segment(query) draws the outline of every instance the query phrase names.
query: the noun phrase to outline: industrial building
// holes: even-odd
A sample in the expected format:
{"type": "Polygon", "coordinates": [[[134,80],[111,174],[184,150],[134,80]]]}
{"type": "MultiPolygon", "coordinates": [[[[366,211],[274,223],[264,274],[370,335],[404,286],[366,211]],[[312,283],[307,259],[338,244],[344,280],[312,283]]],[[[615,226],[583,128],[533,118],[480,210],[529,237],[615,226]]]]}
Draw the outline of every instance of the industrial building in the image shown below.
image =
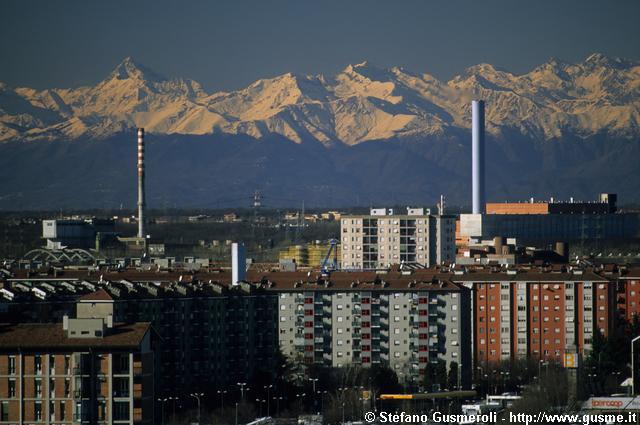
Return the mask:
{"type": "MultiPolygon", "coordinates": [[[[332,249],[331,243],[322,243],[318,240],[317,242],[303,245],[294,245],[290,246],[286,249],[279,252],[279,260],[281,264],[289,262],[295,263],[296,267],[303,267],[320,268],[322,265],[325,259],[332,249]]],[[[340,245],[338,245],[333,247],[336,256],[340,259],[340,245]]],[[[332,251],[330,257],[331,260],[334,254],[332,251]]]]}
{"type": "Polygon", "coordinates": [[[533,198],[527,202],[517,203],[485,203],[485,122],[485,103],[475,99],[472,103],[472,214],[460,214],[459,221],[456,225],[456,242],[460,247],[497,237],[515,238],[519,244],[543,245],[562,241],[567,242],[633,239],[640,237],[640,213],[617,213],[617,198],[616,194],[602,193],[595,202],[576,202],[573,198],[566,202],[558,202],[552,198],[548,201],[535,202],[533,198]]]}
{"type": "Polygon", "coordinates": [[[0,332],[0,420],[4,423],[50,423],[63,424],[82,423],[105,424],[153,424],[154,396],[154,366],[150,323],[113,324],[101,319],[67,319],[62,323],[29,323],[2,325],[0,332]]]}
{"type": "MultiPolygon", "coordinates": [[[[638,238],[640,234],[640,215],[633,213],[541,213],[527,214],[519,212],[515,213],[507,213],[481,214],[461,214],[459,223],[461,236],[471,241],[476,240],[491,239],[499,236],[516,239],[520,244],[544,245],[560,241],[573,242],[607,240],[616,239],[621,240],[638,238]]],[[[555,204],[545,204],[549,207],[555,204]]],[[[608,204],[602,204],[602,209],[608,204]]]]}
{"type": "Polygon", "coordinates": [[[428,209],[420,208],[407,208],[406,214],[397,214],[393,209],[371,209],[369,215],[341,216],[341,254],[340,261],[342,270],[366,270],[387,268],[391,265],[400,264],[416,265],[427,267],[455,260],[455,217],[441,214],[432,215],[428,209]]]}
{"type": "Polygon", "coordinates": [[[109,219],[99,219],[94,218],[85,220],[77,219],[55,219],[42,221],[42,237],[45,241],[47,249],[60,250],[68,247],[72,248],[91,249],[95,249],[102,239],[115,235],[114,228],[114,221],[109,219]]]}

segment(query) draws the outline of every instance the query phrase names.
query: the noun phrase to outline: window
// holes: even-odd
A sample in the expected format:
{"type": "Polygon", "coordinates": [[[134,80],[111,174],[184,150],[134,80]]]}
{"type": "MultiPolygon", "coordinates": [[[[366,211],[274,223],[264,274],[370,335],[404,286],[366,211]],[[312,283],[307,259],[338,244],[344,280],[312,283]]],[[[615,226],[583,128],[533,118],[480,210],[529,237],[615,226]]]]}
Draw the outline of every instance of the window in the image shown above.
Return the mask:
{"type": "Polygon", "coordinates": [[[12,375],[15,374],[15,370],[16,360],[15,356],[9,356],[8,361],[8,374],[12,375]]]}
{"type": "Polygon", "coordinates": [[[42,419],[42,403],[38,401],[37,400],[34,404],[34,416],[36,421],[41,421],[42,419]]]}
{"type": "Polygon", "coordinates": [[[129,402],[117,401],[113,403],[113,421],[129,420],[129,402]]]}
{"type": "Polygon", "coordinates": [[[65,419],[65,401],[63,400],[64,401],[60,401],[59,407],[59,419],[62,421],[66,420],[65,419]]]}
{"type": "Polygon", "coordinates": [[[39,398],[40,397],[42,396],[42,380],[38,378],[36,378],[35,381],[35,397],[39,398]]]}
{"type": "Polygon", "coordinates": [[[40,355],[36,355],[35,357],[34,355],[34,367],[36,374],[41,374],[42,372],[42,359],[40,355]]]}
{"type": "Polygon", "coordinates": [[[0,405],[0,420],[3,421],[8,421],[9,419],[9,402],[7,401],[3,401],[0,405]]]}
{"type": "Polygon", "coordinates": [[[15,379],[10,379],[8,382],[8,394],[10,398],[11,398],[15,397],[16,393],[16,383],[15,379]]]}

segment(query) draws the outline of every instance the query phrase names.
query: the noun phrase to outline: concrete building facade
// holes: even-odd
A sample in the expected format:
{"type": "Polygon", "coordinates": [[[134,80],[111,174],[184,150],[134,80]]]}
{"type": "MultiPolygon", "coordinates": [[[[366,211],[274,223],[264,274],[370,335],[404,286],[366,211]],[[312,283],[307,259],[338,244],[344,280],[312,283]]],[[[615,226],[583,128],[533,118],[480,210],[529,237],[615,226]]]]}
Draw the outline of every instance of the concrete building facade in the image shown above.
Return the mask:
{"type": "Polygon", "coordinates": [[[454,216],[438,215],[431,215],[428,210],[421,208],[407,208],[407,214],[395,214],[393,210],[379,209],[372,209],[370,215],[341,216],[341,269],[346,270],[360,270],[381,269],[400,263],[417,264],[427,267],[455,260],[455,220],[454,216]]]}
{"type": "Polygon", "coordinates": [[[282,352],[287,356],[305,363],[331,367],[384,365],[390,367],[406,382],[418,382],[421,373],[429,362],[435,363],[443,359],[448,366],[453,362],[460,364],[461,384],[468,384],[471,370],[470,307],[470,291],[448,281],[443,281],[417,271],[412,274],[391,273],[385,276],[372,273],[333,273],[330,280],[308,283],[285,289],[279,284],[272,289],[278,293],[279,307],[279,339],[282,352]]]}

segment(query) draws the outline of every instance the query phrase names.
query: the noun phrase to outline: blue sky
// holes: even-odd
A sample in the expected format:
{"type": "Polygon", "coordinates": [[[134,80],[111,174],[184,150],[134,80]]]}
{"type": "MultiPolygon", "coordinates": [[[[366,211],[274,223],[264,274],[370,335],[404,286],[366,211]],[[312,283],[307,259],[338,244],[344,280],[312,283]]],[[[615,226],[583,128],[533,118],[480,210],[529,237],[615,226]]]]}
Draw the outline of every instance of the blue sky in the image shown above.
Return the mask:
{"type": "Polygon", "coordinates": [[[445,80],[462,72],[467,67],[484,61],[520,74],[553,56],[575,63],[593,52],[639,60],[640,56],[640,1],[552,1],[440,0],[404,1],[349,0],[335,1],[282,0],[256,1],[57,1],[3,0],[0,5],[0,81],[16,86],[49,87],[71,87],[98,82],[127,55],[163,74],[192,78],[202,83],[208,91],[238,89],[257,79],[291,71],[304,74],[335,73],[349,64],[368,60],[382,67],[401,66],[416,72],[427,72],[445,80]]]}

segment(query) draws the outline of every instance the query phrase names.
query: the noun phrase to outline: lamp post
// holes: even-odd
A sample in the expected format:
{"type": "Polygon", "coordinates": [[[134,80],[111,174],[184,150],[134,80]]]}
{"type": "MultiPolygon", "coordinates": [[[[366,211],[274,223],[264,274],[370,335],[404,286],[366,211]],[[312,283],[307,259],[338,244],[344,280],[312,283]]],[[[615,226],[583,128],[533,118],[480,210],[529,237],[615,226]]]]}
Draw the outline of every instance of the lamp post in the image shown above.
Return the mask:
{"type": "Polygon", "coordinates": [[[326,390],[319,392],[321,397],[321,413],[324,414],[324,396],[329,392],[326,390]]]}
{"type": "Polygon", "coordinates": [[[196,398],[197,402],[198,412],[197,419],[198,417],[198,425],[200,425],[201,420],[200,409],[200,397],[204,396],[204,394],[202,393],[191,393],[190,396],[196,398]]]}
{"type": "Polygon", "coordinates": [[[161,425],[164,425],[164,403],[169,399],[165,398],[158,398],[157,401],[161,402],[161,425]]]}
{"type": "Polygon", "coordinates": [[[265,400],[256,399],[255,401],[258,403],[259,407],[259,417],[262,417],[262,402],[265,400]]]}
{"type": "Polygon", "coordinates": [[[238,402],[236,402],[235,405],[235,425],[238,425],[238,402]]]}
{"type": "Polygon", "coordinates": [[[221,410],[224,415],[224,394],[228,393],[227,392],[226,390],[217,390],[217,393],[220,394],[221,400],[221,410]]]}
{"type": "Polygon", "coordinates": [[[631,342],[631,366],[632,372],[631,376],[632,380],[632,387],[631,385],[632,392],[632,396],[635,396],[635,360],[634,343],[638,340],[640,339],[640,336],[636,336],[638,337],[633,338],[631,342]]]}
{"type": "Polygon", "coordinates": [[[276,402],[276,411],[275,416],[277,417],[279,414],[279,405],[280,401],[284,399],[284,398],[280,396],[281,397],[273,397],[273,398],[276,402]]]}
{"type": "Polygon", "coordinates": [[[264,389],[266,389],[267,395],[266,399],[267,405],[267,416],[270,416],[270,389],[274,386],[272,385],[267,385],[269,386],[264,386],[264,389]]]}
{"type": "Polygon", "coordinates": [[[296,398],[299,404],[302,399],[302,405],[301,403],[302,411],[303,413],[304,411],[304,398],[306,395],[306,393],[298,393],[297,395],[296,393],[296,398]]]}
{"type": "Polygon", "coordinates": [[[177,400],[178,402],[179,398],[179,397],[175,396],[177,397],[168,397],[169,400],[172,400],[173,404],[173,412],[172,421],[174,425],[176,421],[176,414],[175,405],[177,400]]]}
{"type": "Polygon", "coordinates": [[[342,392],[342,422],[344,425],[345,421],[345,391],[348,389],[344,387],[340,388],[337,388],[339,389],[337,390],[342,392]]]}
{"type": "Polygon", "coordinates": [[[312,382],[312,389],[313,387],[312,396],[312,400],[313,410],[315,410],[316,404],[316,382],[320,379],[316,378],[312,378],[308,379],[312,382]]]}
{"type": "Polygon", "coordinates": [[[238,382],[237,384],[240,388],[241,394],[241,400],[244,401],[244,389],[247,384],[247,383],[242,382],[238,382]]]}
{"type": "Polygon", "coordinates": [[[541,387],[541,369],[542,365],[547,365],[545,361],[541,359],[540,361],[539,359],[538,370],[538,385],[540,389],[541,387]]]}

